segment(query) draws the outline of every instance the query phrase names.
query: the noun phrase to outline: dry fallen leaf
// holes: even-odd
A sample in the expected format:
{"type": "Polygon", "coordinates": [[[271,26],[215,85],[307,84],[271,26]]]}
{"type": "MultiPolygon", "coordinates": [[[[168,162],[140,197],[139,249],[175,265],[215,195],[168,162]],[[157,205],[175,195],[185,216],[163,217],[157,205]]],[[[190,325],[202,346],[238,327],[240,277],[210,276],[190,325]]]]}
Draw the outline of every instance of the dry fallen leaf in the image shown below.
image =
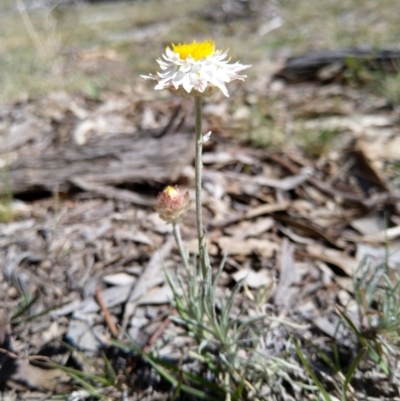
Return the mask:
{"type": "Polygon", "coordinates": [[[244,283],[250,288],[256,289],[260,287],[267,286],[271,286],[273,282],[271,275],[272,274],[265,269],[256,272],[256,271],[248,269],[242,269],[237,272],[235,272],[232,276],[236,282],[244,279],[244,283]]]}
{"type": "Polygon", "coordinates": [[[351,278],[353,272],[355,272],[359,264],[357,260],[347,255],[343,252],[333,249],[326,248],[316,244],[309,244],[306,248],[306,252],[309,257],[323,261],[329,263],[338,267],[351,278]]]}
{"type": "Polygon", "coordinates": [[[118,273],[107,275],[102,278],[104,282],[110,285],[119,286],[128,285],[132,285],[135,281],[135,277],[129,274],[123,272],[119,272],[121,273],[118,273]]]}
{"type": "Polygon", "coordinates": [[[47,369],[37,366],[31,364],[28,358],[19,358],[12,354],[0,350],[0,355],[4,356],[6,353],[7,357],[0,368],[0,382],[5,382],[9,387],[20,390],[36,389],[41,390],[54,391],[60,383],[64,383],[70,380],[70,378],[66,373],[59,369],[47,369]]]}
{"type": "Polygon", "coordinates": [[[227,253],[231,255],[239,255],[243,256],[253,254],[251,253],[256,253],[260,255],[265,258],[269,258],[273,257],[274,253],[279,250],[279,245],[276,243],[265,239],[261,239],[251,238],[244,240],[239,240],[235,238],[231,237],[220,237],[216,242],[220,248],[222,253],[227,253]]]}
{"type": "Polygon", "coordinates": [[[378,233],[385,228],[385,222],[380,213],[374,213],[374,214],[362,217],[363,218],[355,219],[349,224],[356,230],[363,235],[373,235],[378,233]]]}
{"type": "Polygon", "coordinates": [[[245,239],[251,237],[258,237],[264,233],[268,231],[273,227],[275,223],[273,218],[268,217],[263,218],[259,218],[254,221],[243,221],[236,225],[227,227],[224,231],[231,236],[239,240],[245,239]]]}
{"type": "Polygon", "coordinates": [[[392,242],[386,246],[376,246],[364,243],[357,243],[356,259],[360,263],[366,258],[371,261],[377,264],[388,263],[389,267],[395,269],[399,269],[400,265],[400,241],[392,242]]]}
{"type": "Polygon", "coordinates": [[[290,291],[292,284],[298,279],[300,275],[295,269],[293,253],[295,248],[289,241],[289,240],[285,238],[282,243],[279,258],[280,274],[278,282],[273,295],[274,300],[276,305],[286,306],[290,305],[293,301],[293,292],[290,291]]]}

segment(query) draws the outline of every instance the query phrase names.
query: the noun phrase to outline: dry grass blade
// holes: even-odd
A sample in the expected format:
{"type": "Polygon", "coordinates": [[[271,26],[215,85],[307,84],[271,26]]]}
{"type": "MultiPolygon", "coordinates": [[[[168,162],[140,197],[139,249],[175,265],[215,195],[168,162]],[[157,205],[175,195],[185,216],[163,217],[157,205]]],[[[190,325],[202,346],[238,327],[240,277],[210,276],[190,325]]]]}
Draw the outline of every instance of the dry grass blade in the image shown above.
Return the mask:
{"type": "Polygon", "coordinates": [[[146,293],[155,283],[159,285],[159,274],[162,270],[163,261],[170,254],[173,243],[173,238],[170,236],[160,250],[156,251],[153,255],[137,281],[132,287],[125,309],[121,325],[120,336],[125,332],[130,318],[132,317],[136,307],[138,299],[146,293]]]}

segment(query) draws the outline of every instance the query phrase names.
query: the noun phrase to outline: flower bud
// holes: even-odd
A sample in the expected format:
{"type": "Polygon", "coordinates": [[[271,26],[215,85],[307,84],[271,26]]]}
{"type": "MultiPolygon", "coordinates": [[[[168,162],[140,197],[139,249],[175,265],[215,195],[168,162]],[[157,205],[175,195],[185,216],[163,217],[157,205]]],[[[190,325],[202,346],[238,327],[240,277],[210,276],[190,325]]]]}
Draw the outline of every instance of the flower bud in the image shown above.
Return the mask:
{"type": "Polygon", "coordinates": [[[163,191],[159,193],[157,200],[157,204],[153,207],[158,213],[160,218],[169,223],[175,223],[179,221],[183,216],[190,206],[189,193],[182,194],[177,187],[167,186],[163,191]]]}

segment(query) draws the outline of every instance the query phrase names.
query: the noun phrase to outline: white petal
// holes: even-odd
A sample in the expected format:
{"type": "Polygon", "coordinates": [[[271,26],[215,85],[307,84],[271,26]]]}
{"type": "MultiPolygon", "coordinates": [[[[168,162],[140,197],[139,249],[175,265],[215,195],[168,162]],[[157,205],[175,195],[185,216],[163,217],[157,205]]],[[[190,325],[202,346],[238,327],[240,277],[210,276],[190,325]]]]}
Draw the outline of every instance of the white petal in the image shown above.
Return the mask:
{"type": "Polygon", "coordinates": [[[210,131],[202,137],[202,141],[203,143],[208,141],[209,140],[212,133],[212,131],[210,131]]]}
{"type": "Polygon", "coordinates": [[[190,74],[186,74],[183,79],[182,82],[182,86],[186,91],[186,92],[190,93],[194,86],[191,81],[191,77],[190,74]]]}
{"type": "Polygon", "coordinates": [[[157,62],[159,64],[161,72],[157,72],[157,76],[151,74],[142,76],[145,79],[157,80],[156,90],[174,87],[177,91],[181,87],[189,94],[193,89],[201,93],[207,92],[209,94],[213,92],[212,88],[218,88],[225,96],[229,96],[226,84],[234,80],[242,80],[247,76],[238,74],[238,72],[247,69],[251,65],[243,65],[239,63],[230,64],[227,58],[227,52],[215,51],[212,55],[196,60],[189,56],[184,60],[181,59],[179,54],[167,47],[165,52],[157,62]]]}
{"type": "Polygon", "coordinates": [[[205,91],[208,85],[208,81],[205,79],[198,79],[194,87],[196,90],[202,93],[205,91]]]}

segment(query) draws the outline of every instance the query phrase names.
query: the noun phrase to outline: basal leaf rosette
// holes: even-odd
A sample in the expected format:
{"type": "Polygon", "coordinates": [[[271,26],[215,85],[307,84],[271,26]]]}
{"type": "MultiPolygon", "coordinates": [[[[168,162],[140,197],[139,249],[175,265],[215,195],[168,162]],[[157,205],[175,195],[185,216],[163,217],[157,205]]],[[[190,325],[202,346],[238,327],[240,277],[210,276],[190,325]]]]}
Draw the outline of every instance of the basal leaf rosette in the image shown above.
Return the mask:
{"type": "Polygon", "coordinates": [[[162,58],[157,60],[161,70],[157,75],[150,74],[142,77],[146,79],[155,80],[157,83],[154,89],[158,90],[167,89],[176,94],[183,96],[209,96],[213,93],[219,90],[226,96],[229,97],[229,95],[226,84],[235,80],[244,80],[245,76],[237,73],[252,66],[238,63],[229,63],[230,59],[227,59],[227,51],[223,52],[215,49],[215,43],[211,39],[200,43],[195,42],[187,44],[172,44],[172,49],[168,46],[165,53],[162,58]]]}
{"type": "Polygon", "coordinates": [[[163,191],[159,193],[157,200],[157,204],[153,207],[158,213],[160,218],[168,223],[177,223],[183,216],[190,206],[189,193],[182,194],[177,186],[173,187],[168,185],[163,191]]]}

